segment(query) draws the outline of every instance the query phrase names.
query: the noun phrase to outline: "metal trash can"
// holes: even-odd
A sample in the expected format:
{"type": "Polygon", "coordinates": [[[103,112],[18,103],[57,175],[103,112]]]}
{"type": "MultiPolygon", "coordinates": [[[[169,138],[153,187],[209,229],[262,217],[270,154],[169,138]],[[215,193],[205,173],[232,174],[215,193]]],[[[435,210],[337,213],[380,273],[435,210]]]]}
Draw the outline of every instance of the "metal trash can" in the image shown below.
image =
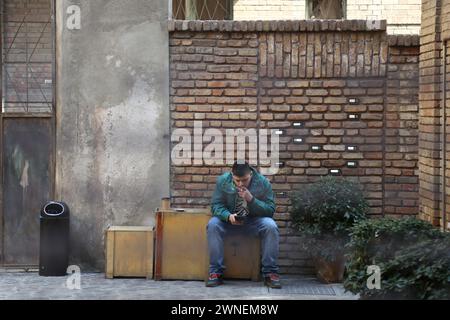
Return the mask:
{"type": "Polygon", "coordinates": [[[66,276],[68,267],[69,257],[70,212],[68,206],[62,202],[50,201],[42,207],[40,215],[40,248],[39,271],[39,276],[66,276]]]}

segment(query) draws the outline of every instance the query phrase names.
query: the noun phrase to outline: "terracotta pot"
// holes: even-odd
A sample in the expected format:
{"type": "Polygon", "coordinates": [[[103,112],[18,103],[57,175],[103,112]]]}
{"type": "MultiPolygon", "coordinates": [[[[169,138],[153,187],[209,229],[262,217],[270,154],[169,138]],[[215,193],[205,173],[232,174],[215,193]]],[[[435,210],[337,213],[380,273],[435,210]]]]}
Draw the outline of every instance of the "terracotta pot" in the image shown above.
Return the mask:
{"type": "Polygon", "coordinates": [[[333,262],[326,259],[319,257],[315,257],[314,259],[316,271],[316,274],[319,280],[325,283],[342,283],[345,269],[345,257],[342,255],[338,255],[333,262]]]}

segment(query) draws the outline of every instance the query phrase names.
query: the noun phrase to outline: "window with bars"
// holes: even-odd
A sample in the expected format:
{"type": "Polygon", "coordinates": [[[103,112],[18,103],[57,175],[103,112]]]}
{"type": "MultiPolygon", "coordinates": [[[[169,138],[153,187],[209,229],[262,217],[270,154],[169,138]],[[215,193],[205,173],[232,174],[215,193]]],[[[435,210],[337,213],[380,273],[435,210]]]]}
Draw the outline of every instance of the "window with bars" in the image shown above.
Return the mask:
{"type": "Polygon", "coordinates": [[[181,20],[233,20],[233,0],[172,0],[172,19],[181,20]]]}
{"type": "Polygon", "coordinates": [[[52,0],[3,0],[1,7],[1,19],[0,26],[1,32],[2,92],[2,113],[53,113],[53,45],[52,0]]]}
{"type": "Polygon", "coordinates": [[[307,17],[310,19],[346,19],[346,0],[307,0],[307,17]]]}

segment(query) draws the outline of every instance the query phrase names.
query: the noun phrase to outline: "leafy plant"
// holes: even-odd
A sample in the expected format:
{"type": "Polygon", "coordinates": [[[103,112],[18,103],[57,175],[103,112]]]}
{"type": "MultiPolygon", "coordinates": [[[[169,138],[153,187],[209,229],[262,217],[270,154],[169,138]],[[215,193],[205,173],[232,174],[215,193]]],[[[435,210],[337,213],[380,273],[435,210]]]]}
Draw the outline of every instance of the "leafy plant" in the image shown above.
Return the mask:
{"type": "Polygon", "coordinates": [[[301,234],[303,247],[313,255],[319,255],[331,261],[336,254],[341,254],[347,241],[350,228],[357,222],[366,219],[369,207],[359,184],[345,179],[333,176],[323,177],[318,181],[294,193],[291,198],[292,207],[291,214],[293,225],[301,234]]]}
{"type": "Polygon", "coordinates": [[[292,201],[292,208],[291,213],[293,224],[300,232],[312,235],[332,234],[339,235],[346,234],[355,222],[366,219],[366,215],[369,207],[358,184],[345,179],[332,176],[322,177],[318,182],[317,182],[293,194],[292,201]]]}
{"type": "Polygon", "coordinates": [[[387,218],[361,221],[352,228],[350,241],[348,245],[349,253],[344,285],[347,291],[360,294],[365,298],[393,298],[397,297],[413,299],[433,299],[448,294],[448,278],[450,274],[450,237],[442,233],[427,222],[412,218],[393,219],[387,218]],[[367,277],[366,270],[369,265],[378,265],[381,269],[381,290],[367,288],[367,277]]]}
{"type": "MultiPolygon", "coordinates": [[[[450,237],[447,236],[442,239],[427,240],[398,251],[395,258],[379,266],[383,272],[380,292],[375,292],[375,296],[390,296],[393,292],[402,298],[421,299],[450,299],[450,237]]],[[[374,291],[370,294],[374,295],[374,291]]]]}

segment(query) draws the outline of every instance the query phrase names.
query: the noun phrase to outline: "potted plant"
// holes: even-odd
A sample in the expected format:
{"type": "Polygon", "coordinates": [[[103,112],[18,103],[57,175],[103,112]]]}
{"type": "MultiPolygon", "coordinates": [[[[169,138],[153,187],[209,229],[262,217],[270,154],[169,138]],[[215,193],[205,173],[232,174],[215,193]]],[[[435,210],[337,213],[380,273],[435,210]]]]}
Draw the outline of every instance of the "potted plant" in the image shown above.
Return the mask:
{"type": "Polygon", "coordinates": [[[345,256],[346,244],[349,240],[349,230],[356,222],[366,219],[369,207],[359,184],[343,178],[334,176],[327,176],[312,184],[308,185],[292,194],[290,211],[294,228],[300,233],[303,248],[310,254],[313,259],[318,278],[322,281],[328,283],[342,282],[345,268],[345,256]]]}

